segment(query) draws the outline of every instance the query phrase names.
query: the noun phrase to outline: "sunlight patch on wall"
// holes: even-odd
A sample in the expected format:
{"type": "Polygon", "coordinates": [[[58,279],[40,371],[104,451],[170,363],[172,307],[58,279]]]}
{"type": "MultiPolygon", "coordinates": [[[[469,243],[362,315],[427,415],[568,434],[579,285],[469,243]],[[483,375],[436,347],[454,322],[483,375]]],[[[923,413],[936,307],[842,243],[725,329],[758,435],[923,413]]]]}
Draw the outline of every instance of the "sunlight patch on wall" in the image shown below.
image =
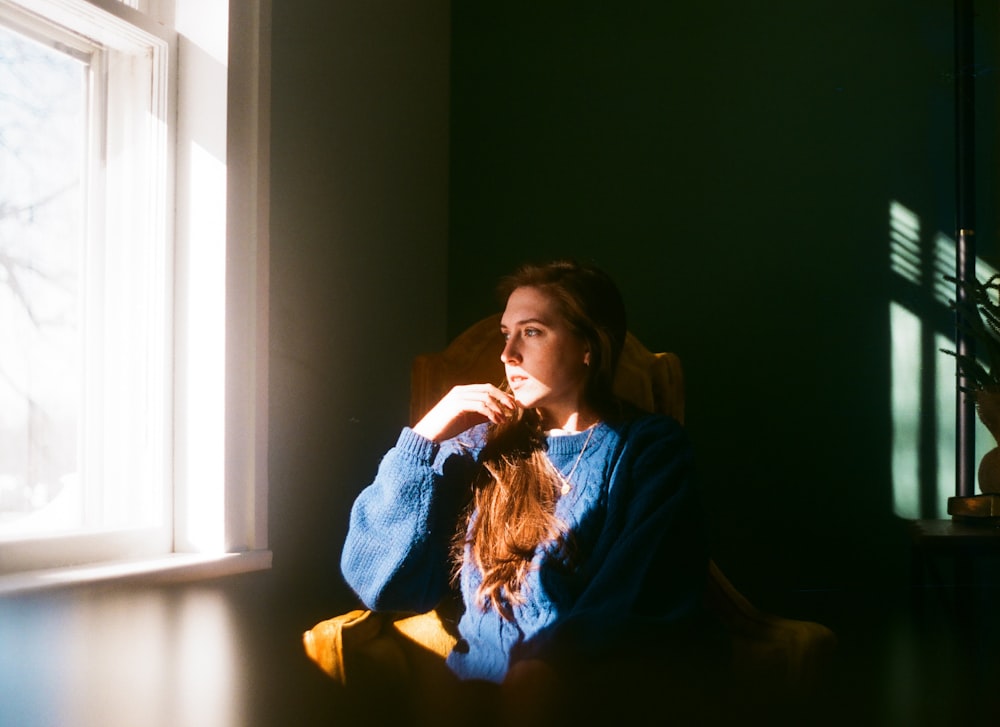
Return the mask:
{"type": "Polygon", "coordinates": [[[893,490],[893,509],[896,516],[916,519],[920,514],[920,411],[919,388],[912,383],[919,380],[921,369],[920,352],[921,323],[918,317],[896,302],[890,302],[891,356],[892,456],[893,490]]]}
{"type": "Polygon", "coordinates": [[[890,303],[891,353],[891,375],[893,511],[898,517],[910,519],[947,517],[947,497],[954,495],[955,479],[954,451],[955,441],[955,410],[954,377],[949,367],[950,359],[938,349],[951,346],[950,338],[940,335],[933,335],[935,355],[929,363],[924,360],[926,327],[919,317],[902,305],[894,301],[890,303]],[[932,401],[928,402],[922,376],[934,376],[932,401]],[[936,456],[927,452],[925,442],[932,437],[936,456]]]}
{"type": "MultiPolygon", "coordinates": [[[[956,242],[940,231],[930,241],[924,241],[919,216],[898,201],[891,201],[889,208],[889,266],[893,275],[893,300],[889,302],[891,383],[893,511],[899,518],[947,518],[947,499],[956,494],[956,372],[954,358],[941,351],[954,349],[954,321],[948,302],[955,297],[954,285],[944,278],[955,274],[956,242]]],[[[975,437],[977,459],[996,444],[984,426],[977,419],[975,437]]],[[[997,271],[977,258],[975,275],[984,281],[997,271]]]]}
{"type": "MultiPolygon", "coordinates": [[[[955,296],[955,285],[944,278],[947,276],[954,276],[955,270],[956,243],[954,239],[940,232],[935,236],[933,263],[933,275],[932,279],[933,287],[933,299],[942,306],[948,307],[955,296]]],[[[947,348],[953,347],[953,332],[950,332],[945,343],[947,348]]]]}
{"type": "MultiPolygon", "coordinates": [[[[953,358],[941,352],[942,349],[951,349],[954,345],[952,336],[935,334],[935,345],[936,363],[935,367],[936,379],[935,391],[936,401],[935,411],[936,415],[937,453],[937,484],[935,501],[938,507],[935,517],[942,518],[947,517],[947,498],[954,495],[956,490],[957,470],[956,444],[957,440],[956,407],[956,382],[955,363],[953,358]]],[[[988,434],[983,427],[977,426],[976,433],[976,451],[983,451],[979,440],[981,432],[988,434]]]]}
{"type": "Polygon", "coordinates": [[[916,215],[897,202],[893,201],[890,206],[890,266],[892,271],[914,285],[920,285],[922,281],[920,238],[920,223],[916,215]]]}

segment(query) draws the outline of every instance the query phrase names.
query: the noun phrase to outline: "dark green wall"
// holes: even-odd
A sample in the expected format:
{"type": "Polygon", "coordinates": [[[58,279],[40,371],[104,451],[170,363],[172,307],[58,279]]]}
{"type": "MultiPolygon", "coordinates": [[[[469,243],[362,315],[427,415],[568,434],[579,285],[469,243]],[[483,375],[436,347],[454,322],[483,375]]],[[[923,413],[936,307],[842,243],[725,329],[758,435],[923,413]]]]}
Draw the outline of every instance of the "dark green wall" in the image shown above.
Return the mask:
{"type": "MultiPolygon", "coordinates": [[[[892,508],[889,303],[901,290],[889,267],[889,205],[894,199],[919,215],[924,245],[954,229],[952,4],[878,1],[741,3],[485,3],[457,0],[452,5],[452,106],[449,282],[449,330],[453,334],[496,307],[491,290],[496,278],[522,260],[570,256],[595,260],[619,278],[630,308],[632,329],[651,349],[678,351],[686,367],[689,426],[698,447],[704,497],[713,518],[716,558],[737,584],[764,605],[794,609],[803,593],[897,587],[907,579],[906,532],[892,508]]],[[[995,232],[989,173],[983,173],[980,239],[995,232]]],[[[992,71],[980,73],[981,113],[993,119],[992,71]]],[[[980,161],[993,167],[992,138],[983,135],[980,161]]],[[[980,19],[980,38],[992,39],[993,9],[980,19]]]]}
{"type": "Polygon", "coordinates": [[[402,0],[378,3],[289,0],[273,3],[270,296],[269,541],[274,552],[275,574],[324,603],[331,614],[352,607],[356,600],[340,576],[339,559],[353,498],[373,477],[381,454],[391,445],[408,416],[409,366],[414,356],[445,344],[445,277],[447,228],[449,11],[447,0],[428,0],[418,5],[402,0]]]}

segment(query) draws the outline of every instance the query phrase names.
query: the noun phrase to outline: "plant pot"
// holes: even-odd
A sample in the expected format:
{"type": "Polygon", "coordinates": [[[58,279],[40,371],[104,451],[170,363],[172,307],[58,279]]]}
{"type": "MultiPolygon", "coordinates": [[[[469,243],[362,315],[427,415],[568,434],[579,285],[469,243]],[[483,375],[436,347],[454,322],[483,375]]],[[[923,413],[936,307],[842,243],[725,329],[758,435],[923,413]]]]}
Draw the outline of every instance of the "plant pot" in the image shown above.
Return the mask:
{"type": "MultiPolygon", "coordinates": [[[[979,389],[976,393],[976,409],[980,419],[993,436],[995,442],[1000,443],[1000,388],[979,389]]],[[[981,492],[985,494],[1000,493],[1000,445],[985,453],[980,461],[978,472],[978,481],[981,492]]]]}

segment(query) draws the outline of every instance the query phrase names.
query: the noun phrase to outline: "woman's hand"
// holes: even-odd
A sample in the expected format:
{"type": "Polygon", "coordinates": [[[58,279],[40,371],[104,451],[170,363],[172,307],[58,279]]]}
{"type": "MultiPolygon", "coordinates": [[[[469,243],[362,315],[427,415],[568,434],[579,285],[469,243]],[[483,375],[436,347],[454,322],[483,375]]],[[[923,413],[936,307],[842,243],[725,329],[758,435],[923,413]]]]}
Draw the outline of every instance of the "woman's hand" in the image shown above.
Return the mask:
{"type": "Polygon", "coordinates": [[[514,399],[512,395],[491,384],[474,384],[453,387],[413,428],[415,432],[435,442],[439,442],[452,437],[477,424],[484,422],[499,423],[508,419],[515,410],[514,399]]]}

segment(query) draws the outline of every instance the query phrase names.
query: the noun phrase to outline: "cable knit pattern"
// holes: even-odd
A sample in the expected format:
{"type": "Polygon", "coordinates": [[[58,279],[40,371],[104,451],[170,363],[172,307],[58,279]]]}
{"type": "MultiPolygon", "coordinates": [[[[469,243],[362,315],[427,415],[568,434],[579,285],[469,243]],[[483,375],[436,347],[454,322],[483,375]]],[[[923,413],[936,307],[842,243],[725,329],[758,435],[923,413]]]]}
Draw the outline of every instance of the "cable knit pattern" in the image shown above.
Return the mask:
{"type": "MultiPolygon", "coordinates": [[[[574,472],[569,492],[561,497],[555,513],[573,534],[571,562],[550,545],[539,548],[524,590],[528,602],[514,608],[514,622],[505,621],[494,609],[483,609],[473,601],[481,576],[467,559],[459,578],[465,609],[459,624],[461,639],[447,659],[450,667],[459,677],[500,682],[515,659],[534,658],[564,663],[653,647],[658,634],[667,635],[685,627],[698,608],[708,560],[702,512],[692,480],[692,453],[683,430],[672,418],[641,413],[616,423],[599,423],[574,472]]],[[[340,566],[347,581],[369,609],[422,612],[432,609],[449,591],[449,549],[483,442],[485,424],[437,446],[406,427],[382,461],[374,482],[361,492],[354,506],[340,566]]],[[[556,468],[567,474],[588,439],[585,433],[547,437],[547,453],[556,468]]]]}

